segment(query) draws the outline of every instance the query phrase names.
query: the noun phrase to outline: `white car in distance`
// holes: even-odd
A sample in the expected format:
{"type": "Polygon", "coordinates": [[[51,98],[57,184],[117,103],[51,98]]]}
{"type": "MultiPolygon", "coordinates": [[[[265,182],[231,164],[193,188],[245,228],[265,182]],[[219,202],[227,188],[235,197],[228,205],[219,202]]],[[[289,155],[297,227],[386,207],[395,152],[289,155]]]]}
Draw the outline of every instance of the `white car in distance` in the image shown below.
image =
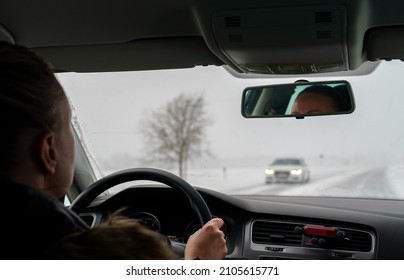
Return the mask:
{"type": "Polygon", "coordinates": [[[303,159],[295,158],[279,158],[274,160],[274,162],[267,167],[265,171],[266,179],[266,184],[275,183],[305,183],[309,182],[310,178],[310,172],[306,164],[303,159]]]}

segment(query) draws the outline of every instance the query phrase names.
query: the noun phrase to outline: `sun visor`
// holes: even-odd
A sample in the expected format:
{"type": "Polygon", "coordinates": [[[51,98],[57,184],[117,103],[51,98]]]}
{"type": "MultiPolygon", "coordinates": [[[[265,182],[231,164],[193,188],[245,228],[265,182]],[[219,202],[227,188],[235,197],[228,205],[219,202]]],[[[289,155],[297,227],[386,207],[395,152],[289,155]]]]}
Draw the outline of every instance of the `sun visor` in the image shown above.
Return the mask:
{"type": "Polygon", "coordinates": [[[404,60],[404,26],[395,26],[393,27],[385,27],[375,28],[368,31],[367,38],[368,38],[366,46],[367,56],[368,60],[372,61],[383,60],[388,60],[397,59],[404,60]]]}
{"type": "Polygon", "coordinates": [[[10,43],[15,44],[15,41],[13,37],[9,31],[2,25],[0,23],[0,42],[6,42],[10,43]]]}
{"type": "Polygon", "coordinates": [[[344,7],[336,6],[329,7],[314,7],[262,9],[221,12],[213,15],[213,31],[216,42],[221,52],[233,63],[232,68],[242,73],[281,74],[298,74],[323,73],[348,70],[348,59],[346,45],[346,12],[344,7]]]}

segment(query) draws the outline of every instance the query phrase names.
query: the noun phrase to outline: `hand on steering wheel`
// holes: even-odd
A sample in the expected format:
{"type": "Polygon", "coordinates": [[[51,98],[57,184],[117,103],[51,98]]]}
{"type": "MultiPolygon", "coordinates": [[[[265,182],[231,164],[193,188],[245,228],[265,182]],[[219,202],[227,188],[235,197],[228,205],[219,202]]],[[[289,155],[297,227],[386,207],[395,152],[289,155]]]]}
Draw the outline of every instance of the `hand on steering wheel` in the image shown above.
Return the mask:
{"type": "Polygon", "coordinates": [[[208,206],[200,195],[189,183],[177,176],[168,172],[161,170],[149,168],[135,168],[121,171],[114,173],[103,178],[94,183],[81,193],[71,204],[70,208],[77,213],[83,212],[87,206],[91,204],[97,196],[116,185],[130,181],[141,180],[149,180],[159,182],[178,190],[187,197],[190,202],[192,208],[196,213],[202,228],[193,235],[189,242],[185,253],[184,254],[185,244],[171,241],[172,249],[179,255],[188,258],[199,258],[204,259],[223,258],[227,251],[223,233],[219,230],[223,224],[223,220],[215,218],[211,221],[212,217],[208,206]]]}

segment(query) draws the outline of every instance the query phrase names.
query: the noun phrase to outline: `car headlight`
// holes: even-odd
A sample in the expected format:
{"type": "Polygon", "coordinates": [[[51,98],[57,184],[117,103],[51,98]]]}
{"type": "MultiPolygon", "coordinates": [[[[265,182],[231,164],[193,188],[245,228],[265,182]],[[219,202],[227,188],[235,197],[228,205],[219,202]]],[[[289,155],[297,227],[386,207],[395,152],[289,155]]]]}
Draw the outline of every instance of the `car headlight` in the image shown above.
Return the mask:
{"type": "Polygon", "coordinates": [[[273,175],[274,174],[274,170],[272,169],[266,169],[265,172],[265,174],[269,175],[273,175]]]}
{"type": "Polygon", "coordinates": [[[293,175],[301,175],[303,171],[302,169],[292,169],[294,170],[290,170],[290,174],[293,175]]]}

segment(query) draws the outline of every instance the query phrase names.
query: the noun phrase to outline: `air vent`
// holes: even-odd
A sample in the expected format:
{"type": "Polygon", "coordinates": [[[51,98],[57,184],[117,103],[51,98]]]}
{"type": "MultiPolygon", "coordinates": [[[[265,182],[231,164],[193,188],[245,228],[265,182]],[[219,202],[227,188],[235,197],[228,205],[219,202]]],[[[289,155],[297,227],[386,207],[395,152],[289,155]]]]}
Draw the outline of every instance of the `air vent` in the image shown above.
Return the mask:
{"type": "Polygon", "coordinates": [[[252,243],[263,244],[288,245],[297,246],[301,246],[302,242],[302,234],[295,232],[295,228],[302,225],[287,223],[270,222],[262,221],[256,221],[253,223],[252,234],[252,243]]]}
{"type": "Polygon", "coordinates": [[[348,230],[342,229],[346,234],[345,238],[341,239],[329,240],[329,244],[328,248],[334,249],[351,251],[370,252],[372,248],[372,238],[370,234],[366,232],[362,231],[352,230],[348,230]]]}
{"type": "Polygon", "coordinates": [[[95,220],[95,216],[92,214],[82,214],[78,216],[90,227],[92,227],[94,224],[95,220]]]}
{"type": "Polygon", "coordinates": [[[331,23],[332,21],[332,13],[329,11],[325,11],[321,12],[316,12],[315,15],[315,23],[331,23]]]}
{"type": "Polygon", "coordinates": [[[225,18],[225,26],[228,27],[240,27],[241,23],[241,19],[240,16],[230,16],[225,18]]]}

